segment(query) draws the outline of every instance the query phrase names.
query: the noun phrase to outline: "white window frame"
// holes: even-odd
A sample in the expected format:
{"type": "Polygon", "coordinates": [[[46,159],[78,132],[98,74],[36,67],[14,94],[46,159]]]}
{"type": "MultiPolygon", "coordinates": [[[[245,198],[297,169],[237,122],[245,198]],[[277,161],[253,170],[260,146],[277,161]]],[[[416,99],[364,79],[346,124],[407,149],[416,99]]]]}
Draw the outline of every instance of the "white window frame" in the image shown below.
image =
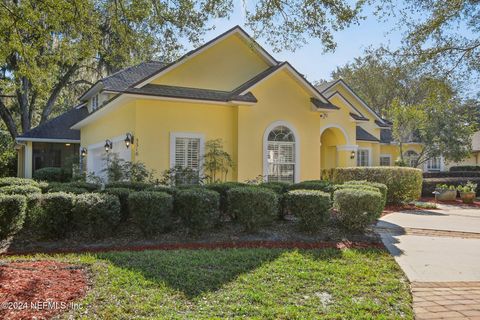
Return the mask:
{"type": "Polygon", "coordinates": [[[97,94],[93,96],[91,100],[91,106],[92,110],[96,110],[98,108],[99,102],[99,94],[97,94]]]}
{"type": "Polygon", "coordinates": [[[357,167],[370,167],[372,163],[372,152],[371,148],[363,148],[359,147],[357,150],[356,157],[357,155],[357,167]],[[368,156],[367,160],[368,162],[366,166],[359,166],[358,164],[359,152],[361,151],[366,151],[368,152],[368,156]]]}
{"type": "Polygon", "coordinates": [[[442,156],[431,158],[425,162],[425,171],[430,172],[436,172],[443,171],[443,157],[442,156]],[[439,164],[438,168],[432,169],[429,165],[431,164],[433,159],[438,159],[438,164],[439,164]]]}
{"type": "Polygon", "coordinates": [[[202,133],[180,132],[170,132],[170,167],[171,169],[175,168],[175,158],[176,138],[189,138],[200,139],[199,170],[199,174],[203,176],[203,166],[205,151],[205,135],[202,133]]]}
{"type": "Polygon", "coordinates": [[[283,126],[288,128],[293,133],[295,142],[295,153],[294,176],[294,183],[300,182],[300,140],[299,135],[296,129],[289,123],[283,120],[279,120],[272,123],[268,126],[264,132],[263,141],[263,177],[268,179],[269,166],[268,163],[268,137],[271,131],[275,128],[279,126],[283,126]]]}
{"type": "Polygon", "coordinates": [[[379,163],[380,166],[382,166],[381,161],[382,158],[389,158],[389,166],[392,166],[392,158],[391,154],[380,154],[379,163]]]}

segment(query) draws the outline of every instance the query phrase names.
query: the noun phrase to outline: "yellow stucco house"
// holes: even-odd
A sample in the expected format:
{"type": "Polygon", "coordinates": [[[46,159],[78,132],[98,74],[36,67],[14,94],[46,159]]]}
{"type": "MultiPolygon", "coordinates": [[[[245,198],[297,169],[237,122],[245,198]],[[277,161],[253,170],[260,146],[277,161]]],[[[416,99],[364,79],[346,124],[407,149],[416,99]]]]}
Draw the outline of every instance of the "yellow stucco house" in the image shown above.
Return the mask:
{"type": "MultiPolygon", "coordinates": [[[[30,131],[19,137],[19,176],[30,177],[34,171],[46,166],[60,166],[68,155],[80,155],[87,171],[101,175],[106,148],[127,160],[141,161],[158,173],[177,165],[200,170],[206,140],[222,138],[225,149],[237,164],[229,175],[228,180],[242,181],[262,175],[269,181],[298,181],[320,178],[321,169],[336,167],[392,165],[398,155],[398,146],[391,140],[390,124],[378,115],[341,79],[314,87],[289,62],[279,62],[261,47],[241,27],[234,27],[170,64],[147,62],[125,69],[99,81],[79,98],[80,104],[64,114],[30,131]]],[[[407,147],[413,152],[419,149],[413,143],[407,147]]]]}

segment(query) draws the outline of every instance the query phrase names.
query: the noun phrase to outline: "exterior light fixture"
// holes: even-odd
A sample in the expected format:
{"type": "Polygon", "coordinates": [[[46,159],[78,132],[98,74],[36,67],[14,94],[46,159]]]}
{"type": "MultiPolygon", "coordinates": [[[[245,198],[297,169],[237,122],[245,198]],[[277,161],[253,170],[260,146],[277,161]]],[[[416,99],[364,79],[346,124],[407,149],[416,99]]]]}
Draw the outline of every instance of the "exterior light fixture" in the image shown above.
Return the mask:
{"type": "Polygon", "coordinates": [[[350,159],[354,159],[355,157],[355,151],[352,151],[350,155],[350,159]]]}
{"type": "Polygon", "coordinates": [[[65,146],[69,147],[71,144],[70,143],[66,143],[65,146]]]}
{"type": "Polygon", "coordinates": [[[127,148],[129,148],[130,145],[134,145],[134,137],[131,133],[127,133],[126,136],[125,140],[124,141],[127,148]]]}
{"type": "Polygon", "coordinates": [[[81,157],[85,157],[87,154],[87,150],[84,146],[82,149],[81,147],[80,155],[81,153],[81,157]]]}
{"type": "Polygon", "coordinates": [[[105,143],[105,150],[107,153],[113,148],[113,144],[111,140],[107,139],[105,143]]]}

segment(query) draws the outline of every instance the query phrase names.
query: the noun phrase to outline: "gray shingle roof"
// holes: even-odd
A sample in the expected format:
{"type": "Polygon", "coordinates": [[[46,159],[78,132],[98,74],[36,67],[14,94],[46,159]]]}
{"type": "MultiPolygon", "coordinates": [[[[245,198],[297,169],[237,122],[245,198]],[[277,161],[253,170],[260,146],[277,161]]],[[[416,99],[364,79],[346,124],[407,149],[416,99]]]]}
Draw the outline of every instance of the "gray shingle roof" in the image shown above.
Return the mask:
{"type": "Polygon", "coordinates": [[[80,140],[80,131],[70,129],[74,124],[84,119],[89,114],[87,109],[84,105],[83,107],[71,109],[56,117],[18,136],[21,140],[36,139],[55,139],[76,140],[80,140]]]}
{"type": "Polygon", "coordinates": [[[244,95],[239,95],[234,92],[231,92],[216,90],[173,86],[163,85],[148,84],[140,88],[130,88],[122,92],[129,93],[156,96],[190,99],[225,102],[235,100],[235,101],[256,102],[258,101],[251,92],[244,95]]]}
{"type": "Polygon", "coordinates": [[[339,110],[339,107],[336,106],[330,103],[325,103],[316,98],[310,98],[311,102],[314,104],[317,109],[334,110],[339,110]]]}
{"type": "Polygon", "coordinates": [[[383,123],[377,120],[375,120],[375,122],[379,127],[383,127],[387,128],[391,126],[391,122],[388,121],[384,119],[384,122],[383,123]]]}
{"type": "Polygon", "coordinates": [[[143,62],[137,65],[123,69],[111,75],[100,80],[103,84],[105,90],[122,91],[126,89],[138,81],[153,74],[158,71],[166,65],[165,63],[156,61],[150,61],[146,62],[143,62]]]}
{"type": "Polygon", "coordinates": [[[365,117],[354,113],[350,113],[349,115],[354,119],[356,120],[363,121],[368,121],[369,119],[365,117]]]}
{"type": "Polygon", "coordinates": [[[373,141],[378,142],[381,141],[374,136],[361,127],[360,126],[356,126],[356,140],[367,141],[373,141]]]}

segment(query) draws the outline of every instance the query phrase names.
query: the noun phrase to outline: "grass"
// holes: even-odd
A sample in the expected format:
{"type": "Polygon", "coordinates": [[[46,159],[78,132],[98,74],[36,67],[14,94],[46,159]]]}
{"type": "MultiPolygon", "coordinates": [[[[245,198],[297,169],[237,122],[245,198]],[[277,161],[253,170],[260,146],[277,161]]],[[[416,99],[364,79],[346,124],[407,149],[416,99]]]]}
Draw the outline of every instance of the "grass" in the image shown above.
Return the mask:
{"type": "Polygon", "coordinates": [[[420,201],[414,201],[413,204],[415,207],[425,209],[438,209],[438,207],[436,203],[420,201]]]}
{"type": "Polygon", "coordinates": [[[413,319],[409,286],[400,269],[386,251],[374,249],[315,250],[254,249],[230,249],[226,250],[193,250],[122,252],[50,256],[14,257],[9,259],[53,259],[78,264],[87,264],[93,277],[93,287],[81,303],[80,314],[72,311],[62,316],[66,318],[73,315],[77,319],[222,319],[226,318],[283,319],[413,319]]]}

